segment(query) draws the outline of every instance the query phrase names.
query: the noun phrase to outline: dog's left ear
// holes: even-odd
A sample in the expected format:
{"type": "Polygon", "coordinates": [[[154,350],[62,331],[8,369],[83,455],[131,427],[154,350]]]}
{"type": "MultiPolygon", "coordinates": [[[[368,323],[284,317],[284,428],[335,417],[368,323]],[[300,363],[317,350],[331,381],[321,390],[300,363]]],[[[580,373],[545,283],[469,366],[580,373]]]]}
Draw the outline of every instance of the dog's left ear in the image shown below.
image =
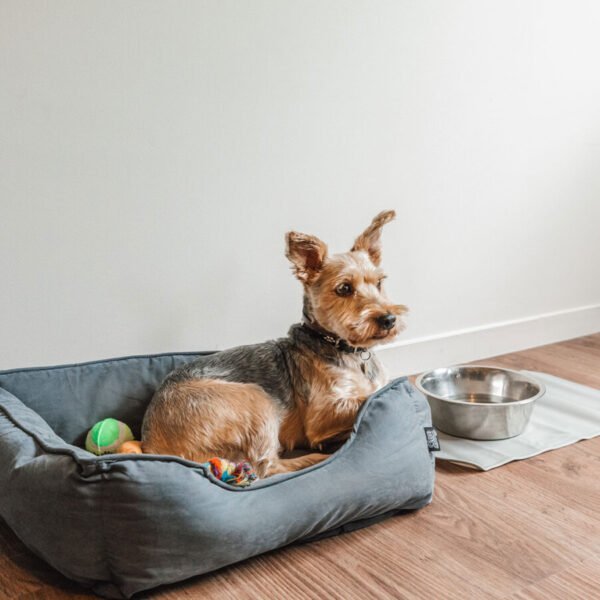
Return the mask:
{"type": "Polygon", "coordinates": [[[309,285],[315,281],[323,266],[323,263],[327,255],[327,245],[315,236],[291,231],[287,233],[285,237],[286,241],[286,257],[292,262],[294,271],[297,278],[304,283],[309,285]]]}
{"type": "Polygon", "coordinates": [[[364,232],[357,237],[351,251],[366,251],[369,255],[372,262],[377,266],[381,263],[381,228],[387,223],[394,219],[397,214],[392,209],[378,214],[364,232]]]}

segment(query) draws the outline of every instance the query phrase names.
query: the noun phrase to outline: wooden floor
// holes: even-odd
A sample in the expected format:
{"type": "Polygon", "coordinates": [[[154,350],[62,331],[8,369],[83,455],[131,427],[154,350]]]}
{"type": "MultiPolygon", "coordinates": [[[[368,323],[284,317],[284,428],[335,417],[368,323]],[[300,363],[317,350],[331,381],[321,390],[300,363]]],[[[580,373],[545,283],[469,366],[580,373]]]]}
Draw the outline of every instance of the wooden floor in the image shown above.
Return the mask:
{"type": "MultiPolygon", "coordinates": [[[[255,599],[314,598],[366,599],[373,598],[474,599],[496,598],[552,600],[600,598],[600,437],[483,473],[438,461],[435,499],[429,507],[415,513],[392,518],[366,529],[306,545],[285,548],[196,579],[141,596],[158,600],[205,598],[255,599]]],[[[0,526],[0,598],[79,599],[92,598],[29,553],[3,522],[0,526]]],[[[485,360],[486,364],[544,371],[600,389],[600,334],[595,335],[485,360]]]]}

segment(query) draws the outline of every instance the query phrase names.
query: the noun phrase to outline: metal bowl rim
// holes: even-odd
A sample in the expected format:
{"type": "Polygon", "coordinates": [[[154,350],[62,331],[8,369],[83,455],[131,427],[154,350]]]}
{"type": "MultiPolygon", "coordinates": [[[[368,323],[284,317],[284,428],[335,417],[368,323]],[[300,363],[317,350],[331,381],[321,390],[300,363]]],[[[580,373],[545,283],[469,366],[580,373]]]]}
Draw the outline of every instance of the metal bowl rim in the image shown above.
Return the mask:
{"type": "Polygon", "coordinates": [[[427,396],[446,402],[461,405],[475,405],[493,407],[522,405],[534,402],[545,394],[546,390],[545,384],[520,371],[487,365],[469,364],[461,364],[459,365],[453,365],[449,367],[439,367],[435,369],[431,369],[420,374],[415,381],[415,385],[420,392],[427,396]],[[454,400],[430,392],[423,387],[421,382],[424,377],[437,370],[444,369],[454,369],[467,368],[475,368],[491,370],[497,370],[518,375],[535,386],[539,387],[539,391],[532,397],[521,400],[516,400],[504,403],[492,404],[484,402],[468,402],[460,400],[454,400]]]}

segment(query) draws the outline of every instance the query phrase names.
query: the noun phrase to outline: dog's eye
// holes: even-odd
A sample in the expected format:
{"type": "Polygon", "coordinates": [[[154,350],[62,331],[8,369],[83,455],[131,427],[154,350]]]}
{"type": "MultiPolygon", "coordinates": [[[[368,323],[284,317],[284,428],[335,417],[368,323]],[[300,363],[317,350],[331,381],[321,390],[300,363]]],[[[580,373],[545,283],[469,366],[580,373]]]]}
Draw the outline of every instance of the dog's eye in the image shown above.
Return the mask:
{"type": "Polygon", "coordinates": [[[352,294],[353,292],[353,288],[351,284],[347,282],[345,282],[339,285],[338,285],[335,291],[336,291],[337,295],[342,296],[348,296],[352,294]]]}

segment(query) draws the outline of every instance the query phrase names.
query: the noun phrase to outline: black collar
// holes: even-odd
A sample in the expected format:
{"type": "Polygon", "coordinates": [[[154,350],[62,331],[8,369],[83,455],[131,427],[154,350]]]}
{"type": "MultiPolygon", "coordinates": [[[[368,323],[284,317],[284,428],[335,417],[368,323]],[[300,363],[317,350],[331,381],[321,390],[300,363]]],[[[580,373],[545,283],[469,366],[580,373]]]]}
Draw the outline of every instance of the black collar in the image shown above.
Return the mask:
{"type": "Polygon", "coordinates": [[[342,352],[354,354],[359,353],[361,354],[368,353],[368,356],[365,360],[370,357],[370,351],[364,347],[358,347],[350,345],[347,341],[311,322],[304,321],[301,325],[304,331],[305,331],[312,336],[320,339],[330,344],[342,352]]]}

